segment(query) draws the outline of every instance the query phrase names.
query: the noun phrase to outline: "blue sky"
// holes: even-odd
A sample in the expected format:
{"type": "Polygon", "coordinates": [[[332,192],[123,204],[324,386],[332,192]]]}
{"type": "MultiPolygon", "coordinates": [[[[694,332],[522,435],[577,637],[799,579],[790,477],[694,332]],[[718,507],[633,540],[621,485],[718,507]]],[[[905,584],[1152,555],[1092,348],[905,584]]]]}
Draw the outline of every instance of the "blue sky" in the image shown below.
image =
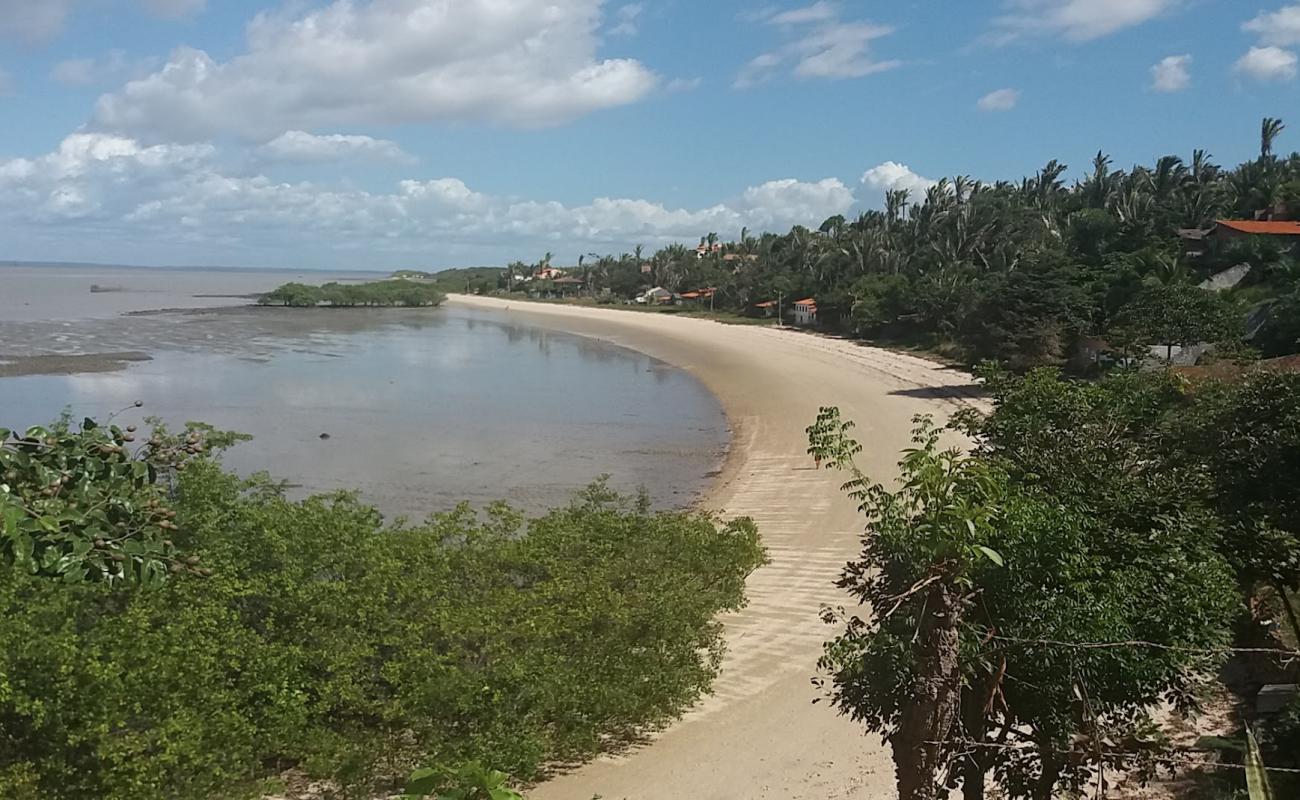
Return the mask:
{"type": "MultiPolygon", "coordinates": [[[[796,2],[536,0],[0,0],[0,229],[0,259],[81,260],[148,264],[313,267],[435,267],[535,259],[548,249],[565,263],[581,254],[696,240],[712,230],[733,239],[742,228],[779,230],[877,206],[885,188],[924,189],[928,181],[961,173],[983,180],[1017,179],[1056,157],[1080,174],[1099,148],[1123,166],[1204,147],[1229,166],[1253,155],[1262,116],[1286,117],[1296,107],[1300,3],[1229,0],[988,0],[984,2],[796,2]]],[[[1281,146],[1300,150],[1300,123],[1281,146]]]]}

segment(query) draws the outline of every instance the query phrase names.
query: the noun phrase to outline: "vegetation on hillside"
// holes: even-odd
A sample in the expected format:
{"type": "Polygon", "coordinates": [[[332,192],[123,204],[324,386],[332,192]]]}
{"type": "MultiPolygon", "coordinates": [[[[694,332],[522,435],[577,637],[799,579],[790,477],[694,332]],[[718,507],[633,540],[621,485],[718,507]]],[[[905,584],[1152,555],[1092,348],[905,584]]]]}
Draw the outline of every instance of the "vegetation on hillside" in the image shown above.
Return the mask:
{"type": "Polygon", "coordinates": [[[5,546],[0,564],[0,796],[22,800],[96,797],[108,800],[259,796],[265,780],[292,768],[332,781],[348,797],[400,789],[413,768],[481,762],[526,780],[551,762],[582,759],[674,717],[705,690],[717,670],[722,644],[716,613],[742,605],[745,578],[764,559],[753,524],[744,519],[724,525],[700,513],[657,513],[595,485],[571,505],[532,520],[501,504],[479,515],[466,506],[414,526],[385,525],[377,512],[346,492],[289,503],[267,479],[243,480],[223,471],[211,453],[231,439],[204,430],[201,450],[188,434],[158,440],[183,444],[184,462],[154,473],[150,440],[136,447],[112,430],[87,423],[79,432],[31,430],[2,452],[26,456],[40,439],[42,465],[69,465],[66,484],[45,466],[19,468],[0,489],[5,546]],[[68,553],[84,562],[76,569],[61,568],[68,553]],[[155,575],[127,586],[121,575],[155,575]],[[154,571],[154,563],[186,566],[154,571]]]}
{"type": "MultiPolygon", "coordinates": [[[[847,490],[859,501],[868,526],[861,557],[847,566],[839,584],[870,610],[837,616],[843,632],[827,645],[822,665],[832,676],[829,691],[837,707],[885,737],[893,747],[901,799],[932,800],[959,786],[968,800],[981,799],[990,780],[1008,797],[1044,800],[1083,790],[1118,772],[1139,776],[1207,761],[1204,753],[1170,750],[1153,725],[1151,712],[1163,701],[1182,711],[1195,710],[1234,646],[1276,648],[1275,668],[1287,662],[1282,640],[1264,635],[1263,619],[1296,619],[1284,597],[1300,585],[1300,525],[1294,488],[1300,472],[1300,375],[1259,369],[1230,382],[1187,383],[1172,373],[1120,371],[1097,383],[1068,381],[1046,368],[1018,377],[987,371],[995,409],[987,416],[966,412],[956,423],[979,444],[972,454],[939,449],[937,432],[925,424],[903,462],[898,487],[875,484],[857,469],[850,423],[828,408],[810,430],[810,451],[828,466],[850,472],[847,490]]],[[[1296,767],[1296,710],[1264,725],[1268,766],[1296,767]]],[[[1294,788],[1281,772],[1273,784],[1294,788]]]]}
{"type": "MultiPolygon", "coordinates": [[[[1166,155],[1151,165],[1120,170],[1101,152],[1084,178],[1067,184],[1067,166],[1054,160],[1023,181],[985,183],[963,176],[937,182],[920,197],[903,190],[889,191],[883,210],[868,210],[855,219],[833,216],[815,230],[797,227],[785,234],[741,232],[738,241],[724,243],[710,233],[697,248],[675,245],[654,252],[585,257],[572,274],[584,280],[587,293],[630,298],[655,285],[678,293],[716,287],[716,308],[744,311],[766,301],[816,298],[819,323],[830,330],[864,337],[916,341],[947,348],[972,362],[990,357],[1022,368],[1065,363],[1081,340],[1097,336],[1117,339],[1112,345],[1162,345],[1240,338],[1247,312],[1254,310],[1264,324],[1252,340],[1268,356],[1300,351],[1300,270],[1287,242],[1272,237],[1210,242],[1204,255],[1188,256],[1179,229],[1208,229],[1220,218],[1253,219],[1262,214],[1275,219],[1300,218],[1300,153],[1278,158],[1273,148],[1283,126],[1276,120],[1264,120],[1259,157],[1230,170],[1217,165],[1210,154],[1199,149],[1188,159],[1166,155]],[[1195,289],[1204,278],[1243,262],[1254,267],[1242,285],[1219,295],[1195,289]],[[1178,314],[1169,320],[1150,313],[1152,307],[1178,314]]],[[[517,262],[507,275],[529,275],[535,268],[517,262]]],[[[518,282],[503,276],[501,289],[518,282]]]]}
{"type": "Polygon", "coordinates": [[[321,286],[315,286],[294,282],[287,283],[261,296],[258,300],[259,305],[276,305],[294,307],[315,307],[323,304],[337,308],[397,306],[410,307],[439,306],[445,299],[445,295],[437,286],[413,280],[396,279],[367,283],[355,284],[327,283],[321,286]]]}

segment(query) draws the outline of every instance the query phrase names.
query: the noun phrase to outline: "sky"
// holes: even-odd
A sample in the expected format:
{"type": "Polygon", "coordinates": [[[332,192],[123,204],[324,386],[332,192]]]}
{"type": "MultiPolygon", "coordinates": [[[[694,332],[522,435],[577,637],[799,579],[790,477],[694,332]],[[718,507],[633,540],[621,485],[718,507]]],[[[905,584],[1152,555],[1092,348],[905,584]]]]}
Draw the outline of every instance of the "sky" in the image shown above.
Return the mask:
{"type": "MultiPolygon", "coordinates": [[[[765,4],[719,0],[0,0],[0,259],[174,265],[373,269],[435,268],[537,260],[547,251],[562,265],[590,252],[614,253],[749,231],[778,231],[880,206],[886,189],[909,188],[915,197],[940,176],[1017,180],[1056,158],[1080,176],[1100,149],[1122,167],[1204,147],[1226,166],[1254,156],[1262,116],[1288,117],[1297,104],[1300,3],[1259,0],[824,0],[765,4]]],[[[1300,117],[1278,148],[1300,150],[1300,117]]]]}

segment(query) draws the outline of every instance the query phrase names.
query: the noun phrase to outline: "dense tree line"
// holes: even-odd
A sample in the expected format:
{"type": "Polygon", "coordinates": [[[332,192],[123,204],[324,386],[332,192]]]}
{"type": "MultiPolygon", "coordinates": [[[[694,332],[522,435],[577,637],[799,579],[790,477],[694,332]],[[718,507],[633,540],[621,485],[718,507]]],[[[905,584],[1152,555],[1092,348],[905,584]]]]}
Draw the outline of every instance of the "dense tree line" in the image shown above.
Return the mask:
{"type": "MultiPolygon", "coordinates": [[[[1259,157],[1232,169],[1222,168],[1203,150],[1122,171],[1100,152],[1085,177],[1068,184],[1066,165],[1054,160],[1023,181],[986,183],[962,176],[937,182],[920,197],[903,190],[889,191],[883,210],[870,210],[853,219],[833,216],[815,230],[798,226],[786,234],[749,235],[724,243],[710,233],[697,249],[676,244],[656,252],[584,257],[573,274],[585,280],[589,293],[629,298],[654,285],[681,292],[716,286],[716,307],[745,312],[759,302],[816,298],[821,325],[847,334],[919,341],[948,347],[967,359],[995,358],[1022,367],[1062,363],[1083,336],[1115,337],[1115,347],[1239,339],[1247,310],[1271,311],[1270,324],[1256,334],[1257,345],[1269,355],[1296,352],[1300,332],[1300,272],[1287,243],[1266,240],[1211,244],[1207,254],[1189,258],[1177,233],[1181,229],[1208,230],[1219,218],[1300,217],[1300,154],[1279,158],[1273,148],[1284,126],[1268,118],[1262,124],[1259,157]],[[1197,297],[1195,285],[1215,272],[1247,261],[1255,268],[1245,284],[1232,292],[1197,297]],[[1164,313],[1176,306],[1181,317],[1170,321],[1164,313]]],[[[501,282],[529,273],[531,267],[515,263],[501,282]]]]}
{"type": "Polygon", "coordinates": [[[402,786],[413,767],[468,764],[455,775],[424,769],[412,784],[494,787],[500,779],[477,762],[529,779],[548,763],[579,759],[675,716],[703,692],[718,669],[723,639],[715,615],[742,605],[746,576],[764,560],[755,528],[747,519],[723,525],[699,513],[651,513],[646,503],[618,498],[597,484],[569,506],[530,520],[502,504],[480,513],[464,507],[416,525],[385,525],[377,512],[346,492],[289,503],[269,479],[244,480],[223,471],[211,454],[234,440],[200,426],[175,436],[160,430],[136,441],[127,429],[66,422],[0,440],[0,796],[16,800],[262,797],[286,769],[329,780],[343,796],[372,797],[402,786]]]}
{"type": "Polygon", "coordinates": [[[395,279],[390,280],[356,284],[344,284],[332,282],[319,286],[314,286],[296,282],[287,283],[261,296],[257,301],[262,305],[276,305],[294,307],[315,307],[323,304],[337,308],[397,306],[409,307],[438,306],[445,300],[445,293],[436,285],[418,280],[395,279]]]}
{"type": "MultiPolygon", "coordinates": [[[[867,607],[838,616],[843,632],[827,645],[823,666],[832,676],[829,691],[838,707],[892,744],[903,800],[933,800],[958,787],[968,800],[981,799],[990,783],[1008,797],[1041,800],[1082,792],[1119,773],[1140,777],[1206,760],[1205,754],[1172,749],[1153,722],[1152,713],[1162,702],[1182,711],[1196,710],[1234,646],[1285,649],[1300,633],[1289,595],[1300,586],[1300,521],[1294,484],[1300,477],[1300,375],[1257,367],[1222,381],[1189,383],[1173,373],[1121,370],[1098,382],[1068,381],[1055,370],[1039,369],[1020,377],[989,371],[985,376],[995,404],[988,416],[966,411],[955,424],[978,444],[973,453],[941,449],[937,431],[926,425],[901,463],[902,481],[878,483],[855,469],[851,424],[829,408],[809,431],[811,451],[830,466],[846,470],[868,524],[861,557],[847,566],[839,584],[867,607]],[[1287,633],[1269,634],[1260,621],[1281,619],[1287,633]]],[[[1269,765],[1295,769],[1300,742],[1300,705],[1272,722],[1245,717],[1263,733],[1269,765]]],[[[1279,788],[1300,789],[1281,772],[1273,778],[1279,788]]]]}

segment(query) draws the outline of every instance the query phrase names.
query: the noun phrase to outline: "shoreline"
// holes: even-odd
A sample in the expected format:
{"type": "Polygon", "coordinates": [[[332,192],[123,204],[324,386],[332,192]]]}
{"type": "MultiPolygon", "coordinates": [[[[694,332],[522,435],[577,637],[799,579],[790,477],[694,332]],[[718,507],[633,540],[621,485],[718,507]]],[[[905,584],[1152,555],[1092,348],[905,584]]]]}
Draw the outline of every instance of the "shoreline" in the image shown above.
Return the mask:
{"type": "Polygon", "coordinates": [[[452,294],[449,304],[500,311],[529,324],[625,346],[691,373],[711,391],[724,409],[732,436],[722,471],[697,505],[728,518],[744,516],[755,518],[772,561],[749,578],[749,607],[723,618],[729,648],[712,691],[676,722],[648,736],[646,743],[572,769],[534,787],[530,800],[567,800],[598,795],[611,800],[778,798],[893,798],[893,768],[887,748],[859,725],[836,714],[811,685],[824,641],[834,634],[820,619],[821,607],[847,605],[848,598],[833,585],[840,569],[859,552],[862,526],[855,504],[840,493],[840,477],[816,469],[806,455],[805,431],[821,406],[835,405],[858,424],[862,467],[874,478],[887,482],[896,476],[899,452],[909,444],[913,415],[924,412],[945,419],[960,406],[983,407],[970,375],[911,355],[768,326],[738,326],[707,320],[452,294]]]}

